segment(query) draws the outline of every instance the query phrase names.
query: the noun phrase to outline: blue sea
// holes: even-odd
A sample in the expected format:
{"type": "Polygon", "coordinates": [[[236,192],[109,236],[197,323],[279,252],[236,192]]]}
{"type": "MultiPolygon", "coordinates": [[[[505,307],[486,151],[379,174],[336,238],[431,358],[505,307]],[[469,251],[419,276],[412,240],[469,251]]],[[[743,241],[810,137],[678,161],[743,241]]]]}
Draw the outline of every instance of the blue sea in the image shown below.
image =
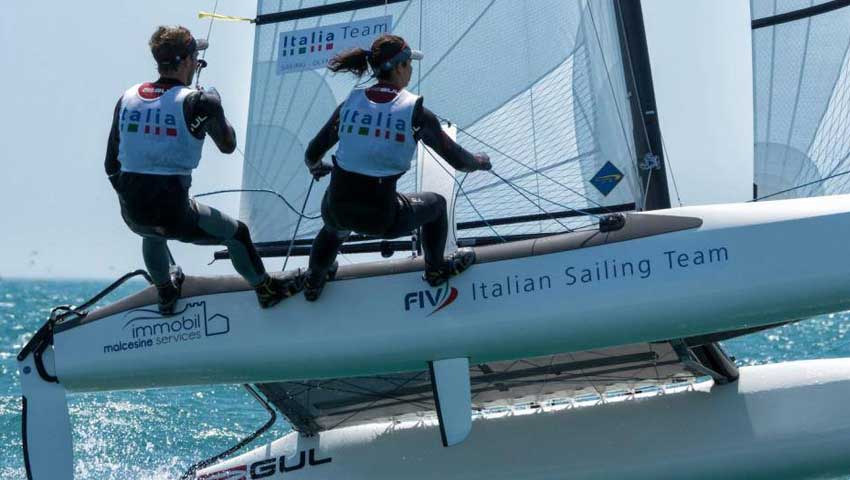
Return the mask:
{"type": "MultiPolygon", "coordinates": [[[[213,387],[71,395],[69,402],[74,435],[77,478],[87,480],[162,480],[178,478],[191,463],[219,453],[249,434],[267,420],[267,413],[237,385],[213,387]]],[[[51,308],[61,304],[80,304],[108,285],[109,281],[43,281],[2,279],[0,283],[0,478],[25,479],[20,436],[21,400],[15,356],[29,337],[45,320],[51,308]]],[[[850,356],[850,315],[844,313],[824,316],[726,342],[724,346],[740,366],[792,360],[850,356]]],[[[280,421],[257,442],[266,443],[288,432],[285,422],[280,421]]],[[[130,282],[104,301],[117,299],[142,287],[141,283],[130,282]]]]}

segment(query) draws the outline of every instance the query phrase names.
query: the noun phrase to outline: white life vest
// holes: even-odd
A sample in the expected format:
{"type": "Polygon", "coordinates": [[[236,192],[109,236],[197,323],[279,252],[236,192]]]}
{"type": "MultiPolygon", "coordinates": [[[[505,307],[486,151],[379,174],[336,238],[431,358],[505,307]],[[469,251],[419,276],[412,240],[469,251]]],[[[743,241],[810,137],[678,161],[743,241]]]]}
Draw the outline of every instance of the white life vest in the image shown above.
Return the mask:
{"type": "Polygon", "coordinates": [[[190,175],[192,170],[197,167],[201,157],[203,142],[189,133],[183,111],[183,103],[187,95],[196,90],[178,85],[166,89],[150,83],[134,85],[123,94],[119,116],[119,147],[118,158],[123,172],[164,175],[190,175]]]}
{"type": "Polygon", "coordinates": [[[412,120],[415,105],[419,97],[403,89],[399,91],[394,99],[385,103],[372,102],[366,95],[366,89],[354,89],[339,111],[339,143],[336,155],[337,165],[347,171],[375,177],[383,177],[401,174],[409,169],[416,150],[417,143],[413,136],[412,120]]]}

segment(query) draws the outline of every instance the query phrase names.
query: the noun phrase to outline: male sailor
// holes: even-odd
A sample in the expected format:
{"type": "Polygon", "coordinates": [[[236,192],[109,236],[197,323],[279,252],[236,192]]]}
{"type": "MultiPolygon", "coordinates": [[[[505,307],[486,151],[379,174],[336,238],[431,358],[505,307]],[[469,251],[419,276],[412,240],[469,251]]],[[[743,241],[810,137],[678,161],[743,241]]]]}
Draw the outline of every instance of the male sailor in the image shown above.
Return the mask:
{"type": "Polygon", "coordinates": [[[367,88],[355,88],[308,145],[304,161],[316,179],[331,173],[330,184],[323,199],[322,214],[324,225],[313,242],[304,288],[306,300],[315,301],[321,293],[340,246],[352,231],[383,238],[393,238],[409,234],[421,226],[425,265],[424,279],[432,286],[440,285],[450,277],[462,272],[474,263],[475,255],[471,249],[461,249],[444,258],[448,226],[446,199],[435,192],[396,193],[396,181],[409,169],[419,140],[430,147],[456,169],[465,172],[491,169],[490,159],[485,153],[470,154],[444,133],[436,116],[423,105],[423,99],[405,89],[411,79],[412,61],[422,59],[422,53],[411,49],[402,37],[385,34],[376,39],[368,50],[357,48],[342,52],[330,60],[328,67],[332,72],[350,72],[360,79],[370,68],[377,83],[367,88]],[[340,142],[332,166],[322,163],[322,157],[336,142],[340,142]]]}
{"type": "Polygon", "coordinates": [[[208,133],[222,153],[231,154],[236,148],[235,132],[225,116],[219,95],[215,89],[200,90],[189,87],[199,64],[198,52],[208,47],[207,41],[197,39],[183,26],[159,26],[148,42],[160,75],[157,81],[134,85],[124,92],[116,105],[105,158],[105,171],[118,194],[123,219],[131,230],[141,236],[144,262],[158,292],[160,313],[173,314],[181,291],[182,278],[171,279],[170,256],[166,241],[173,240],[203,245],[226,245],[234,267],[254,288],[261,307],[267,308],[300,291],[301,280],[272,278],[266,272],[245,224],[189,197],[192,170],[198,166],[205,137],[208,133]]]}

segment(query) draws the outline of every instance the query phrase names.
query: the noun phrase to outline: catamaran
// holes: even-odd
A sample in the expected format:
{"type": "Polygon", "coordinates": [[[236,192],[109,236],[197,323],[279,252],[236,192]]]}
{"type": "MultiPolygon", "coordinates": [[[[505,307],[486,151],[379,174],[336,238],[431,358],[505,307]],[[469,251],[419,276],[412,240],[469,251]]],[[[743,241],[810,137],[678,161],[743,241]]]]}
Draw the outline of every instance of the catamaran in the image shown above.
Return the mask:
{"type": "Polygon", "coordinates": [[[768,0],[751,0],[755,116],[753,157],[740,160],[753,170],[754,198],[762,201],[672,208],[641,4],[638,0],[463,0],[362,0],[302,2],[293,10],[269,0],[258,0],[241,217],[250,225],[263,255],[304,255],[322,223],[318,213],[324,185],[312,182],[301,161],[305,145],[354,85],[323,68],[330,56],[344,48],[369,44],[375,35],[394,31],[427,52],[409,88],[423,96],[462,145],[491,154],[497,175],[457,176],[432,152],[421,146],[414,167],[399,181],[399,191],[431,190],[447,197],[454,228],[447,248],[470,247],[476,251],[477,265],[441,288],[426,287],[416,231],[398,240],[354,236],[343,254],[379,253],[388,258],[341,265],[317,304],[292,297],[271,310],[259,310],[249,286],[240,277],[186,277],[176,315],[160,317],[152,287],[100,308],[89,310],[110,288],[80,307],[59,306],[18,356],[23,394],[23,444],[29,480],[73,480],[73,445],[66,393],[214,384],[242,384],[272,414],[269,423],[228,452],[194,464],[183,477],[197,480],[419,478],[760,478],[820,476],[850,472],[850,418],[843,406],[850,392],[850,359],[829,359],[738,368],[717,342],[850,307],[850,196],[847,189],[850,17],[850,0],[831,0],[799,8],[768,0]],[[294,431],[267,445],[232,457],[273,422],[280,412],[294,431]]]}

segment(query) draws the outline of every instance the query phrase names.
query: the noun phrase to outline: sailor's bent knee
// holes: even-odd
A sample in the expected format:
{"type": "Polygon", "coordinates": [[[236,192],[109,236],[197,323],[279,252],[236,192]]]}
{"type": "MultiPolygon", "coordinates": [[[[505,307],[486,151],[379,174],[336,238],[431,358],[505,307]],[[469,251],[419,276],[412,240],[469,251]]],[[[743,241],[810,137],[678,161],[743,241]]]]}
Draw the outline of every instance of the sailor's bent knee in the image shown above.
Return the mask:
{"type": "Polygon", "coordinates": [[[252,241],[248,227],[244,222],[238,221],[237,223],[238,225],[235,233],[232,239],[244,245],[251,245],[252,241]]]}
{"type": "Polygon", "coordinates": [[[444,196],[440,194],[435,193],[431,193],[436,197],[435,201],[436,205],[441,209],[445,210],[447,207],[447,202],[444,196]]]}

